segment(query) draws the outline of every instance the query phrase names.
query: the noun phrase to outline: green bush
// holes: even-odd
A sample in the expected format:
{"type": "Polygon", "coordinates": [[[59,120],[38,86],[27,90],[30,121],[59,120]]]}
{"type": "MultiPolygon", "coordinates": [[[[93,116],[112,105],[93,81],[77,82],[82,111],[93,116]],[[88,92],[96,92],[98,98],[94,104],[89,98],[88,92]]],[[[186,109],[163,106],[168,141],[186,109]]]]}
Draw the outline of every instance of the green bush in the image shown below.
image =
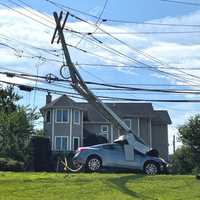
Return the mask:
{"type": "Polygon", "coordinates": [[[10,158],[2,158],[1,156],[0,161],[0,171],[23,171],[24,169],[24,163],[19,161],[14,160],[10,158]]]}
{"type": "Polygon", "coordinates": [[[187,146],[183,146],[176,150],[176,151],[172,157],[172,163],[171,161],[172,169],[171,167],[172,173],[177,174],[190,174],[194,173],[194,170],[197,170],[195,163],[192,158],[192,154],[190,148],[187,147],[187,146]]]}
{"type": "Polygon", "coordinates": [[[52,171],[52,155],[50,143],[50,139],[43,136],[33,136],[31,139],[29,146],[29,170],[40,171],[52,171]]]}

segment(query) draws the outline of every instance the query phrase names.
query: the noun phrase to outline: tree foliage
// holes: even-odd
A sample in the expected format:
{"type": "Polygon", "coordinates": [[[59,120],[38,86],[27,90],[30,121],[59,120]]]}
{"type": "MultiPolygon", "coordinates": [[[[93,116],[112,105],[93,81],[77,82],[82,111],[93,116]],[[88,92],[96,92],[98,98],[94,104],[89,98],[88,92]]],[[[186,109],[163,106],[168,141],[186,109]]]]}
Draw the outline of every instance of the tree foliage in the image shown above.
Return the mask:
{"type": "Polygon", "coordinates": [[[190,118],[189,118],[187,122],[179,127],[179,135],[180,139],[183,144],[182,148],[177,149],[175,153],[172,158],[172,162],[173,170],[174,172],[184,174],[194,172],[200,170],[200,115],[196,115],[190,118]]]}
{"type": "Polygon", "coordinates": [[[172,167],[173,167],[172,169],[174,173],[184,174],[191,173],[195,167],[195,163],[193,161],[191,149],[185,146],[181,146],[183,147],[178,148],[172,158],[172,163],[173,163],[172,167]]]}
{"type": "Polygon", "coordinates": [[[183,144],[188,147],[191,151],[192,155],[191,154],[193,162],[200,168],[200,116],[199,114],[192,117],[188,120],[188,122],[183,125],[179,127],[179,130],[180,138],[183,144]]]}
{"type": "Polygon", "coordinates": [[[17,105],[17,101],[21,98],[15,93],[13,87],[9,87],[5,89],[0,89],[0,155],[3,156],[12,158],[18,160],[23,161],[25,160],[26,152],[26,148],[31,134],[33,134],[33,121],[39,117],[35,110],[32,110],[22,106],[17,105]]]}

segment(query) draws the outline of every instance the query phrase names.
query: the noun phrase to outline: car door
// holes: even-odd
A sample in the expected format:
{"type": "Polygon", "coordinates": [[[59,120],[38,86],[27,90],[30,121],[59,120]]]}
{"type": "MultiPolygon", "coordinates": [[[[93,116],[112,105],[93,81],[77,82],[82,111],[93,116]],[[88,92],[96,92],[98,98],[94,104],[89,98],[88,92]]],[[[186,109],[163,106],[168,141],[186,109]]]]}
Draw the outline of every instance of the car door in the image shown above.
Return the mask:
{"type": "Polygon", "coordinates": [[[105,160],[104,158],[105,162],[105,165],[112,167],[124,167],[125,163],[125,156],[123,148],[123,146],[118,144],[110,144],[108,145],[104,145],[103,148],[103,153],[105,160]]]}

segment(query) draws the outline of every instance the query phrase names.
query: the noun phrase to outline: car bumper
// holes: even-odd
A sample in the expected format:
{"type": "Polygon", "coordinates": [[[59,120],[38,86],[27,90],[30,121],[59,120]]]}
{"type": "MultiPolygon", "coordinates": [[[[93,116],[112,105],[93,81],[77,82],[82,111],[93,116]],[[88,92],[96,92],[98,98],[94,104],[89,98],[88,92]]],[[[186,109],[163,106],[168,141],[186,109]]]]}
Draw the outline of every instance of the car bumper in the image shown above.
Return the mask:
{"type": "Polygon", "coordinates": [[[163,173],[168,173],[168,171],[169,165],[166,163],[161,163],[160,166],[160,172],[163,173]]]}
{"type": "Polygon", "coordinates": [[[72,160],[72,161],[74,165],[80,165],[78,164],[84,165],[85,163],[85,159],[80,156],[78,155],[80,154],[75,154],[75,155],[72,160]]]}

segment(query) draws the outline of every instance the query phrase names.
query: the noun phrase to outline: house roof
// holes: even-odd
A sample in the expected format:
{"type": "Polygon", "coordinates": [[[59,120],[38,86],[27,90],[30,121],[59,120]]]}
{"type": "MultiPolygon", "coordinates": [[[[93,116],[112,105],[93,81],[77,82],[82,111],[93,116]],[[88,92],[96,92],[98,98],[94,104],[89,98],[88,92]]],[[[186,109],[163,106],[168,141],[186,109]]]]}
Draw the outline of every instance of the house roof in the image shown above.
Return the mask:
{"type": "MultiPolygon", "coordinates": [[[[122,118],[137,117],[148,117],[152,118],[152,120],[159,123],[170,124],[171,124],[171,120],[167,111],[163,110],[154,110],[152,104],[150,103],[105,103],[118,115],[122,118]]],[[[87,103],[80,102],[76,102],[74,101],[66,95],[64,95],[54,100],[50,103],[41,108],[41,111],[51,108],[70,107],[77,108],[85,111],[84,114],[84,121],[95,122],[105,122],[106,120],[93,106],[87,103]]]]}
{"type": "Polygon", "coordinates": [[[45,106],[40,109],[42,111],[46,109],[54,108],[65,107],[74,107],[78,108],[82,109],[81,108],[78,103],[77,103],[70,98],[66,95],[62,95],[62,96],[45,105],[45,106]]]}
{"type": "Polygon", "coordinates": [[[162,121],[162,122],[167,124],[171,124],[172,122],[170,118],[169,113],[165,110],[155,110],[154,113],[155,117],[153,119],[154,122],[158,122],[162,121]]]}
{"type": "MultiPolygon", "coordinates": [[[[122,118],[139,117],[148,117],[152,118],[153,121],[166,124],[171,124],[171,120],[167,111],[163,110],[154,110],[152,104],[150,103],[106,103],[118,116],[122,118]]],[[[86,103],[79,103],[84,109],[87,112],[84,112],[84,117],[85,121],[93,122],[97,122],[101,121],[102,122],[106,121],[104,117],[94,108],[90,104],[86,103]]]]}

